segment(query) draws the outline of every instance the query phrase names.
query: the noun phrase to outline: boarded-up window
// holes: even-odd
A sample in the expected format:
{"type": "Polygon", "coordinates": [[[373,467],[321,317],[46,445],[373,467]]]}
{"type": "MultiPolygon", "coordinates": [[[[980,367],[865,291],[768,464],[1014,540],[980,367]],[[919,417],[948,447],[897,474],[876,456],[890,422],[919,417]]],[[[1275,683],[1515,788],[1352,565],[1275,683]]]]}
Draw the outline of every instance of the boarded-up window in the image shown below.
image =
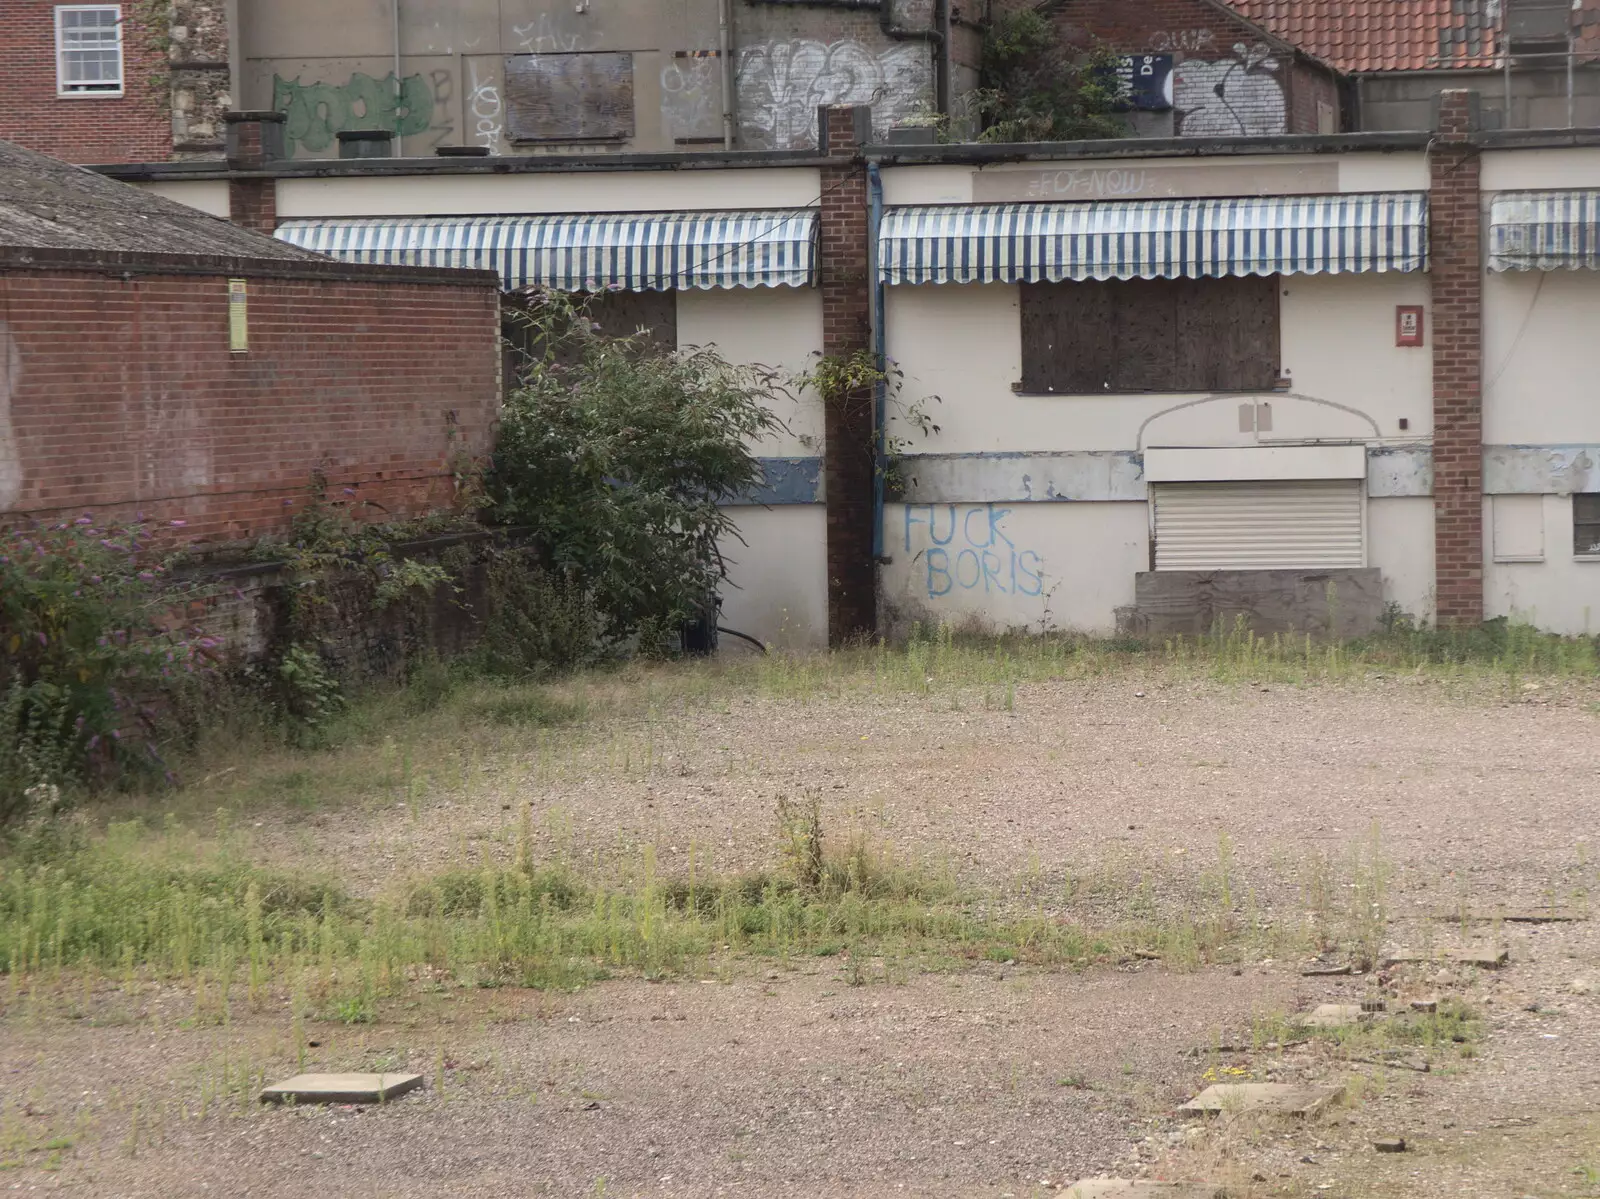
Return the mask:
{"type": "Polygon", "coordinates": [[[507,127],[511,140],[521,142],[602,142],[633,138],[635,128],[632,54],[631,53],[555,53],[508,57],[505,64],[507,127]]]}
{"type": "Polygon", "coordinates": [[[1600,493],[1577,493],[1572,496],[1574,527],[1574,552],[1576,556],[1591,557],[1600,557],[1600,493]]]}
{"type": "Polygon", "coordinates": [[[1279,376],[1279,329],[1277,283],[1274,277],[1250,276],[1196,279],[1123,280],[1026,284],[1021,285],[1023,373],[1020,391],[1036,394],[1098,394],[1136,392],[1248,391],[1272,389],[1279,376]]]}

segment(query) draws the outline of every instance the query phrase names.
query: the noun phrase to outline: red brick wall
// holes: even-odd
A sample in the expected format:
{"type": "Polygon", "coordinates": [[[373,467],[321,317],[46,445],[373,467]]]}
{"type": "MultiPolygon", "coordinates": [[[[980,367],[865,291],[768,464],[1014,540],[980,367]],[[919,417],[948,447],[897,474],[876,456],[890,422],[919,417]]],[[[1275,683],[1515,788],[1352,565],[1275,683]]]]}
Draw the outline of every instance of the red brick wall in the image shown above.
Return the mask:
{"type": "MultiPolygon", "coordinates": [[[[873,559],[873,396],[870,388],[844,396],[828,398],[825,409],[824,470],[830,643],[836,645],[871,634],[876,630],[876,564],[873,559]]],[[[870,348],[870,274],[868,260],[868,201],[866,176],[859,145],[871,136],[871,111],[863,107],[836,106],[825,109],[824,150],[832,162],[821,170],[822,196],[819,217],[820,285],[823,307],[823,354],[841,357],[870,348]]]]}
{"type": "Polygon", "coordinates": [[[181,537],[210,542],[253,538],[281,528],[307,500],[313,470],[325,472],[332,500],[346,500],[345,488],[384,507],[363,510],[372,519],[417,515],[451,504],[457,456],[485,454],[498,402],[498,293],[494,287],[308,279],[249,279],[249,352],[229,352],[227,280],[222,277],[53,270],[0,273],[0,384],[9,359],[11,439],[21,464],[21,496],[0,509],[40,515],[88,510],[126,519],[140,512],[153,521],[185,520],[181,537]]]}
{"type": "Polygon", "coordinates": [[[162,52],[135,22],[133,0],[123,0],[124,95],[120,97],[57,97],[54,4],[32,0],[0,0],[0,47],[5,52],[0,74],[0,138],[68,161],[82,164],[163,161],[172,157],[172,133],[162,52]]]}
{"type": "Polygon", "coordinates": [[[1175,131],[1182,136],[1228,136],[1317,132],[1317,99],[1339,105],[1334,73],[1295,59],[1292,54],[1264,42],[1260,31],[1247,22],[1201,0],[1070,0],[1056,7],[1054,18],[1064,40],[1071,44],[1086,44],[1092,37],[1126,53],[1167,53],[1175,58],[1175,131]]]}
{"type": "Polygon", "coordinates": [[[1466,141],[1471,125],[1471,92],[1450,89],[1442,93],[1438,135],[1430,150],[1430,264],[1434,409],[1433,445],[1437,622],[1442,626],[1478,624],[1484,616],[1483,546],[1481,309],[1482,283],[1480,259],[1481,225],[1478,152],[1466,141]]]}

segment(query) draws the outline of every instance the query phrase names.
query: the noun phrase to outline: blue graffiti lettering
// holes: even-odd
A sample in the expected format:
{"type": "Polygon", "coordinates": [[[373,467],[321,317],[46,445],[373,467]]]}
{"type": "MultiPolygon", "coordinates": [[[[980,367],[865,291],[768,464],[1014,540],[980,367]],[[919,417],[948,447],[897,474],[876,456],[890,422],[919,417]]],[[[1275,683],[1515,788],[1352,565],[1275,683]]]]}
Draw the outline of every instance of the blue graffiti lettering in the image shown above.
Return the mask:
{"type": "Polygon", "coordinates": [[[926,587],[928,598],[944,597],[956,591],[982,590],[986,594],[1038,596],[1043,593],[1043,563],[1039,554],[1030,550],[1019,550],[1002,525],[1013,509],[988,505],[944,505],[908,505],[905,510],[904,540],[906,553],[916,553],[920,541],[926,546],[919,552],[926,566],[926,587]],[[940,525],[945,523],[947,531],[941,536],[940,525]]]}

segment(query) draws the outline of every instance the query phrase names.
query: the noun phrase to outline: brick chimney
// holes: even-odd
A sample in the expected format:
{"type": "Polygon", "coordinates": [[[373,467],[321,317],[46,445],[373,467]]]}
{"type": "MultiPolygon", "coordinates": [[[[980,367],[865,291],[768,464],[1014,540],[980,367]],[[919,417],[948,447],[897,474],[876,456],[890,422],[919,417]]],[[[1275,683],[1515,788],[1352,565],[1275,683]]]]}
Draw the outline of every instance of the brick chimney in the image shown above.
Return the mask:
{"type": "Polygon", "coordinates": [[[231,177],[229,181],[229,214],[232,221],[240,226],[271,235],[276,229],[276,179],[270,176],[239,178],[239,172],[262,172],[273,162],[283,158],[285,113],[273,111],[241,111],[225,113],[226,131],[226,159],[231,177]]]}

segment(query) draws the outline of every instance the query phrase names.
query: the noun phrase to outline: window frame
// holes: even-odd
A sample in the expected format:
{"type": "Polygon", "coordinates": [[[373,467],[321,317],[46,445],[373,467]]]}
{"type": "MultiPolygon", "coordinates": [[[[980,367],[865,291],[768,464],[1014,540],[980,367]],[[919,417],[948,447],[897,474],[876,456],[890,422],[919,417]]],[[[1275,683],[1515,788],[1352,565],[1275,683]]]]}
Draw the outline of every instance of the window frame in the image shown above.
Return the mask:
{"type": "MultiPolygon", "coordinates": [[[[57,99],[98,99],[121,98],[126,95],[126,77],[127,69],[124,36],[124,17],[121,4],[65,4],[54,6],[54,29],[57,84],[57,99]],[[69,13],[108,11],[115,15],[114,21],[117,76],[115,87],[94,87],[87,81],[69,82],[66,69],[69,53],[86,49],[81,46],[66,46],[64,16],[69,13]]],[[[111,49],[113,45],[107,45],[101,49],[111,49]]]]}
{"type": "MultiPolygon", "coordinates": [[[[1579,529],[1585,527],[1600,530],[1600,519],[1590,520],[1579,520],[1579,499],[1594,499],[1597,503],[1597,517],[1600,517],[1600,492],[1573,492],[1572,500],[1573,558],[1578,561],[1600,561],[1600,551],[1579,549],[1579,529]]],[[[1600,536],[1591,540],[1591,545],[1600,544],[1600,536]]]]}

